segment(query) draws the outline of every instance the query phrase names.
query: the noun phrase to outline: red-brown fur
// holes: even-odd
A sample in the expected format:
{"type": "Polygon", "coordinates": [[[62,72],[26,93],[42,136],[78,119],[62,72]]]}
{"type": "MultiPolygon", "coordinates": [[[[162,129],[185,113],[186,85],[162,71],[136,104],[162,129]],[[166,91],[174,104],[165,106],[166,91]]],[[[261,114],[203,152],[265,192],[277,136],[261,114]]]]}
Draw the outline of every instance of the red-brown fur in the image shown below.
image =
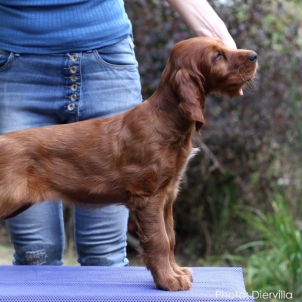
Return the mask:
{"type": "Polygon", "coordinates": [[[204,122],[203,112],[206,94],[214,93],[230,97],[237,95],[246,82],[253,78],[258,64],[249,58],[251,51],[227,49],[220,41],[207,38],[194,38],[175,44],[157,90],[149,99],[131,110],[108,118],[84,121],[72,124],[45,127],[8,133],[0,137],[0,218],[4,219],[19,213],[27,207],[45,200],[62,199],[71,203],[90,204],[123,203],[133,212],[138,224],[142,258],[146,266],[151,271],[157,288],[168,290],[186,290],[191,287],[192,277],[190,269],[177,267],[174,257],[174,249],[175,239],[173,225],[172,207],[178,191],[178,187],[190,155],[193,151],[191,139],[195,129],[199,132],[204,122]]]}

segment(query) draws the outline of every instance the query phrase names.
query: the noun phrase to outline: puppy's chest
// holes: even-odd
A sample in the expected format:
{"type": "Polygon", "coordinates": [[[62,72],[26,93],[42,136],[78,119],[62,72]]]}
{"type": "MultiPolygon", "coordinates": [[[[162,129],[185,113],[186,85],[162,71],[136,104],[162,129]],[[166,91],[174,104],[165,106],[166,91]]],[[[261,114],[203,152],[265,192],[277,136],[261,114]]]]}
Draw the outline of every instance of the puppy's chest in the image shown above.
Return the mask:
{"type": "Polygon", "coordinates": [[[183,157],[185,158],[181,161],[183,162],[181,167],[178,172],[180,177],[182,177],[186,170],[188,164],[190,160],[196,156],[196,154],[201,150],[198,148],[192,148],[191,152],[190,152],[183,157]]]}
{"type": "Polygon", "coordinates": [[[164,167],[167,168],[166,172],[168,172],[161,175],[161,181],[160,188],[168,188],[168,190],[173,190],[178,187],[178,186],[182,179],[185,174],[187,166],[190,160],[191,159],[198,153],[199,149],[197,148],[192,148],[192,149],[180,153],[179,155],[173,163],[173,164],[168,167],[164,167]]]}
{"type": "Polygon", "coordinates": [[[199,150],[198,148],[194,148],[185,152],[181,152],[177,157],[172,158],[163,160],[159,160],[160,163],[155,163],[142,168],[134,173],[128,170],[124,175],[127,180],[126,190],[132,195],[146,195],[144,196],[152,195],[157,192],[165,188],[170,187],[174,188],[178,184],[182,177],[186,169],[188,163],[190,159],[194,157],[199,150]]]}
{"type": "Polygon", "coordinates": [[[167,176],[162,178],[166,179],[165,183],[171,183],[172,186],[180,181],[185,173],[189,162],[198,152],[200,148],[191,148],[193,149],[183,151],[166,166],[164,166],[162,171],[164,171],[161,176],[167,176]]]}

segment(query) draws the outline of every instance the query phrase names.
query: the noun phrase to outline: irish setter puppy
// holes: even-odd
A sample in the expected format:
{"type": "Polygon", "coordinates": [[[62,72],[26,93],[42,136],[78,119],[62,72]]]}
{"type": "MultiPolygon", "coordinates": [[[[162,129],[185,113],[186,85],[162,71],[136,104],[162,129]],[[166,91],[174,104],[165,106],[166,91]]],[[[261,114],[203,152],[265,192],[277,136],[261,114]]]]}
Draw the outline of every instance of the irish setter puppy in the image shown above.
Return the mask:
{"type": "Polygon", "coordinates": [[[257,54],[249,50],[227,49],[222,42],[209,38],[199,37],[180,42],[174,46],[156,92],[150,98],[131,110],[108,118],[91,120],[70,124],[44,127],[13,132],[0,136],[0,218],[4,219],[14,216],[32,205],[47,200],[61,199],[71,203],[102,205],[110,203],[124,203],[134,214],[138,225],[142,258],[147,268],[151,271],[157,288],[171,291],[191,289],[192,275],[188,268],[180,268],[176,263],[174,257],[174,238],[172,207],[178,192],[178,187],[189,160],[196,151],[192,146],[191,139],[195,131],[199,132],[205,121],[203,113],[206,95],[210,93],[222,95],[230,98],[239,95],[245,83],[253,79],[257,68],[257,54]]]}

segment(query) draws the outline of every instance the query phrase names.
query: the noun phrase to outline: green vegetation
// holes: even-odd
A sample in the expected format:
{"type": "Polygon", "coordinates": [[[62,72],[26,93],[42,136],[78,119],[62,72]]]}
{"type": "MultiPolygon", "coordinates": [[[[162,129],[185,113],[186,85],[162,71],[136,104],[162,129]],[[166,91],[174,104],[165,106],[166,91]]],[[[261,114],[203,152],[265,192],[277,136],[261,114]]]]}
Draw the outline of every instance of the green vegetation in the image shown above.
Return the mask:
{"type": "Polygon", "coordinates": [[[302,243],[301,232],[293,218],[293,214],[289,208],[288,203],[282,195],[278,194],[272,199],[270,211],[266,214],[256,208],[248,207],[242,207],[238,210],[238,214],[247,222],[249,227],[258,232],[259,239],[245,244],[234,250],[238,254],[244,251],[247,256],[240,256],[228,255],[226,256],[229,260],[245,264],[246,283],[248,292],[258,291],[267,292],[272,292],[285,291],[292,294],[296,302],[298,298],[302,299],[302,243]]]}

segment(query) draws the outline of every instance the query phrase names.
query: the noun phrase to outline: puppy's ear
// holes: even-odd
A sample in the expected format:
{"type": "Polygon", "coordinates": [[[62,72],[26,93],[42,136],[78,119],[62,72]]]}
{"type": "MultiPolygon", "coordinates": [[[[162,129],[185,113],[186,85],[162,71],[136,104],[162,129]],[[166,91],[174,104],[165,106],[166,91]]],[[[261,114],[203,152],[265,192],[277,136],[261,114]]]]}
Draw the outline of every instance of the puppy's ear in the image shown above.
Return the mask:
{"type": "Polygon", "coordinates": [[[195,122],[196,130],[198,133],[205,122],[203,112],[204,108],[205,96],[204,89],[200,77],[196,75],[192,72],[186,69],[181,69],[176,72],[174,79],[173,88],[177,94],[179,98],[179,109],[184,116],[189,120],[195,122]]]}

